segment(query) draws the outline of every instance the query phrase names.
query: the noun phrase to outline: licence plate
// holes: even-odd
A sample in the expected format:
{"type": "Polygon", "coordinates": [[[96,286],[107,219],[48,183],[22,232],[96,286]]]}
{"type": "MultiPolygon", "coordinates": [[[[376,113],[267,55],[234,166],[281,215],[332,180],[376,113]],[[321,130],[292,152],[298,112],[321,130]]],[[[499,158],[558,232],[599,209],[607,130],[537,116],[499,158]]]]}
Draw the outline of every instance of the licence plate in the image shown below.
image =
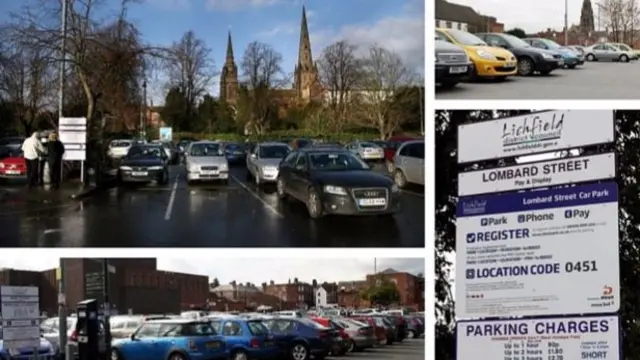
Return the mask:
{"type": "Polygon", "coordinates": [[[386,205],[386,199],[384,198],[373,198],[369,199],[359,199],[358,202],[360,206],[382,206],[386,205]]]}
{"type": "Polygon", "coordinates": [[[20,171],[12,170],[7,170],[5,173],[9,175],[19,175],[20,173],[20,171]]]}
{"type": "Polygon", "coordinates": [[[563,59],[559,59],[561,60],[558,60],[558,64],[561,66],[565,64],[563,63],[565,63],[563,59]]]}
{"type": "Polygon", "coordinates": [[[210,349],[216,349],[220,347],[220,343],[218,342],[207,342],[206,345],[207,348],[210,349]]]}
{"type": "Polygon", "coordinates": [[[505,67],[509,68],[513,68],[516,67],[516,63],[514,62],[507,62],[505,66],[505,67]]]}
{"type": "Polygon", "coordinates": [[[131,172],[132,176],[148,176],[148,172],[131,172]]]}
{"type": "Polygon", "coordinates": [[[270,347],[275,345],[275,342],[273,341],[265,341],[264,343],[265,347],[270,347]]]}
{"type": "Polygon", "coordinates": [[[450,73],[453,74],[458,74],[467,72],[467,66],[460,66],[456,67],[451,67],[449,70],[450,73]]]}
{"type": "Polygon", "coordinates": [[[205,175],[217,175],[220,173],[217,171],[202,171],[202,174],[205,175]]]}

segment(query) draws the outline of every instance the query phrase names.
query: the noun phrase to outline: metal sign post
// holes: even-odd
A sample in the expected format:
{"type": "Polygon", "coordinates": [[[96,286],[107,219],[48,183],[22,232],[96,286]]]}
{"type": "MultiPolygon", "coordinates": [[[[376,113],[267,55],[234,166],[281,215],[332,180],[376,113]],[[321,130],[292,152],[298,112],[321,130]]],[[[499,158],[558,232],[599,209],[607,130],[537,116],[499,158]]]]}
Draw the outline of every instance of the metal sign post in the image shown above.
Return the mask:
{"type": "Polygon", "coordinates": [[[28,286],[0,286],[0,303],[1,309],[0,316],[2,328],[2,344],[4,349],[15,350],[32,348],[34,351],[34,358],[37,359],[39,352],[41,338],[40,329],[40,321],[39,292],[38,287],[28,286]]]}

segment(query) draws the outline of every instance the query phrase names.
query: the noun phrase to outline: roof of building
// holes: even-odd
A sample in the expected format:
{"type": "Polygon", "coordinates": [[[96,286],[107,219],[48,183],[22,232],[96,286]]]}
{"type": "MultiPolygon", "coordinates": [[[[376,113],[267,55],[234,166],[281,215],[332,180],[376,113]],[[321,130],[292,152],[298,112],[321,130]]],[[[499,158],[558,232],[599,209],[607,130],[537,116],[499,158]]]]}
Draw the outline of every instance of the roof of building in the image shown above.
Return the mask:
{"type": "Polygon", "coordinates": [[[213,292],[236,291],[245,292],[256,292],[260,291],[258,288],[254,287],[246,286],[242,284],[233,285],[231,284],[222,284],[210,290],[213,292]]]}
{"type": "Polygon", "coordinates": [[[444,0],[436,0],[435,5],[435,16],[437,20],[446,20],[473,24],[478,22],[481,17],[474,9],[468,6],[461,5],[448,2],[444,0]]]}

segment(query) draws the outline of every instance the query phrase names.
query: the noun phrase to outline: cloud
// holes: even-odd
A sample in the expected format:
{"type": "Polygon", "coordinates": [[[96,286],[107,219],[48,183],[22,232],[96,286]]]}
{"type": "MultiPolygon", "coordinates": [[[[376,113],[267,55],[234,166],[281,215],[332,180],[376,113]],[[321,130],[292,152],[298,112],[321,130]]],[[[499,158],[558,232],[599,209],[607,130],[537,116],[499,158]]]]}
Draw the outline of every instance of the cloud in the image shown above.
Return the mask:
{"type": "MultiPolygon", "coordinates": [[[[228,283],[232,281],[245,282],[250,282],[258,284],[272,280],[280,284],[296,277],[301,281],[311,282],[315,278],[318,282],[326,281],[330,282],[337,281],[363,280],[367,274],[372,274],[374,270],[374,259],[368,258],[342,258],[338,259],[316,258],[311,263],[309,259],[301,259],[285,258],[279,259],[267,258],[207,258],[198,251],[194,251],[194,256],[188,259],[182,258],[158,258],[158,266],[160,270],[206,275],[212,279],[217,278],[222,283],[228,283]]],[[[36,253],[29,257],[15,256],[3,257],[0,261],[0,268],[12,268],[32,270],[43,270],[56,267],[59,260],[44,253],[41,257],[36,253]]],[[[377,270],[381,271],[389,268],[414,274],[425,273],[424,259],[414,258],[377,258],[377,270]]]]}
{"type": "Polygon", "coordinates": [[[148,3],[155,7],[165,10],[175,11],[176,10],[191,10],[191,0],[149,0],[148,3]]]}
{"type": "Polygon", "coordinates": [[[209,9],[215,11],[221,11],[230,12],[242,10],[249,8],[256,8],[277,5],[288,1],[284,0],[208,0],[207,3],[209,9]]]}
{"type": "Polygon", "coordinates": [[[272,38],[278,35],[288,35],[296,33],[299,29],[299,24],[297,25],[293,22],[285,22],[270,29],[261,31],[255,34],[256,37],[263,39],[272,38]]]}

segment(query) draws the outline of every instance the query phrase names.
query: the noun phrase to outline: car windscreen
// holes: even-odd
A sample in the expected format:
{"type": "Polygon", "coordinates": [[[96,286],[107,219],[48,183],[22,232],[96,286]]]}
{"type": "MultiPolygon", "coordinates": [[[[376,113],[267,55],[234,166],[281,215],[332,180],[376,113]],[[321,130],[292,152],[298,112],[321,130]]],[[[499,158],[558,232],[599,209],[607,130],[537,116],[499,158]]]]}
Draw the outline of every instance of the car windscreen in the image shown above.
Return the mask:
{"type": "Polygon", "coordinates": [[[557,49],[562,49],[562,46],[551,40],[547,39],[539,39],[540,41],[546,45],[550,49],[556,50],[557,49]]]}
{"type": "Polygon", "coordinates": [[[452,37],[459,43],[464,45],[473,46],[488,46],[483,40],[476,36],[470,33],[461,30],[447,29],[447,33],[452,37]]]}
{"type": "Polygon", "coordinates": [[[145,147],[132,147],[127,154],[126,157],[130,159],[151,158],[161,158],[163,153],[162,147],[156,146],[158,147],[152,146],[145,147]]]}
{"type": "Polygon", "coordinates": [[[305,318],[301,318],[297,320],[307,326],[320,330],[328,330],[330,329],[312,320],[310,320],[305,318]]]}
{"type": "Polygon", "coordinates": [[[110,147],[115,148],[119,148],[128,147],[132,145],[132,143],[131,141],[119,140],[117,141],[112,141],[110,145],[110,147]]]}
{"type": "Polygon", "coordinates": [[[345,152],[315,152],[309,154],[310,164],[312,169],[320,171],[336,171],[359,170],[368,170],[369,166],[353,154],[345,152]]]}
{"type": "Polygon", "coordinates": [[[247,325],[251,334],[255,336],[258,335],[265,335],[269,334],[269,329],[260,321],[249,321],[248,320],[247,325]]]}
{"type": "Polygon", "coordinates": [[[507,34],[502,34],[503,38],[512,46],[515,48],[530,48],[531,46],[530,44],[519,38],[515,36],[507,34]]]}
{"type": "Polygon", "coordinates": [[[303,148],[311,144],[311,141],[302,139],[299,139],[296,141],[298,149],[299,148],[303,148]]]}
{"type": "Polygon", "coordinates": [[[270,158],[279,159],[284,157],[289,154],[290,150],[288,146],[282,145],[264,145],[259,147],[259,158],[270,158]]]}
{"type": "Polygon", "coordinates": [[[374,143],[364,142],[360,143],[360,144],[362,148],[378,148],[380,147],[376,144],[374,143]]]}
{"type": "Polygon", "coordinates": [[[198,144],[191,144],[189,151],[189,155],[194,157],[207,156],[221,156],[221,149],[219,144],[215,143],[200,143],[198,144]]]}

